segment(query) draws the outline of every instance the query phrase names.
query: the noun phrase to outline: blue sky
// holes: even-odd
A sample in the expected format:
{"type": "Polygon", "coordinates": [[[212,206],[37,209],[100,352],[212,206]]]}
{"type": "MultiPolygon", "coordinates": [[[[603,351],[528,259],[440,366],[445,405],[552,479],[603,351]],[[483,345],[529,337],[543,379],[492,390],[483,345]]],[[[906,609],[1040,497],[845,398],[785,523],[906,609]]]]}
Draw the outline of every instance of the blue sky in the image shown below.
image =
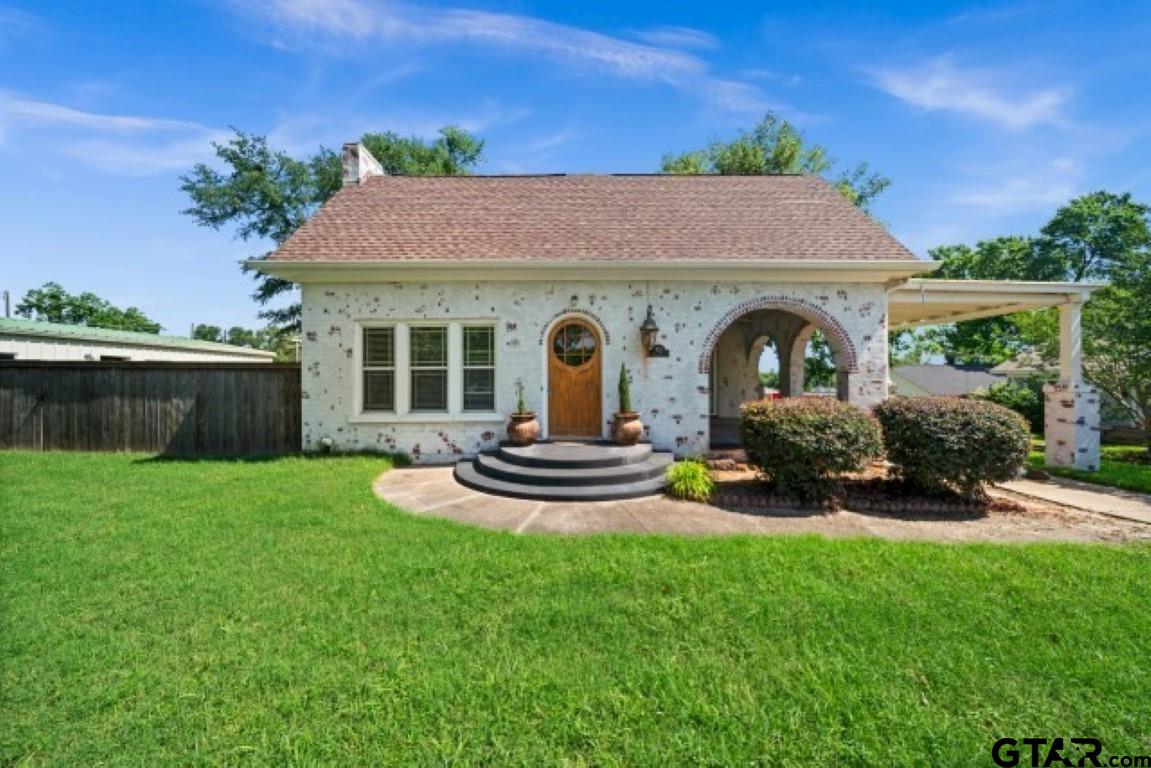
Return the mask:
{"type": "Polygon", "coordinates": [[[770,109],[791,120],[845,163],[868,162],[895,182],[874,207],[876,215],[914,251],[1001,234],[1032,232],[1073,195],[1103,188],[1151,199],[1151,2],[892,3],[864,10],[857,3],[513,2],[390,3],[373,0],[212,0],[91,3],[78,1],[0,4],[0,285],[17,297],[48,280],[141,308],[172,333],[186,333],[192,322],[256,325],[251,281],[236,263],[265,249],[198,226],[182,215],[178,176],[196,162],[211,160],[210,142],[234,127],[268,135],[275,146],[302,155],[376,129],[428,135],[449,122],[474,130],[487,141],[484,173],[656,171],[662,155],[732,135],[770,109]]]}

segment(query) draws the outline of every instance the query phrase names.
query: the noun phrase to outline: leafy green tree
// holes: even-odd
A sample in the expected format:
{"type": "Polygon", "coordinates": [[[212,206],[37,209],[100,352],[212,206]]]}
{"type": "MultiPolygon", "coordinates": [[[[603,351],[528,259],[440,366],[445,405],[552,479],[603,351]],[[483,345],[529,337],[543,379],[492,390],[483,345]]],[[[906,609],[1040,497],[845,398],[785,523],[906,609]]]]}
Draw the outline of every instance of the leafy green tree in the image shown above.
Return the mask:
{"type": "Polygon", "coordinates": [[[836,163],[823,146],[806,142],[802,134],[788,122],[770,112],[749,131],[741,132],[736,138],[726,142],[717,140],[702,149],[664,156],[661,169],[664,173],[681,174],[759,175],[800,174],[818,175],[828,180],[857,207],[867,210],[871,202],[890,185],[890,179],[872,172],[866,164],[836,172],[836,163]]]}
{"type": "MultiPolygon", "coordinates": [[[[181,189],[193,203],[182,212],[200,224],[217,230],[231,226],[240,240],[263,240],[279,246],[340,188],[342,173],[340,155],[324,147],[305,159],[297,159],[269,147],[266,137],[238,131],[225,143],[214,143],[216,157],[225,170],[201,163],[181,178],[181,189]]],[[[443,127],[438,138],[428,141],[415,137],[402,137],[392,132],[364,134],[361,140],[389,175],[459,175],[468,173],[482,158],[483,142],[459,127],[443,127]]],[[[294,289],[292,282],[261,274],[253,299],[265,306],[294,289]]],[[[286,307],[266,308],[259,315],[275,326],[289,330],[299,329],[300,304],[294,303],[286,307]]]]}
{"type": "Polygon", "coordinates": [[[109,301],[89,292],[70,294],[59,283],[49,282],[37,289],[29,290],[17,305],[15,311],[17,315],[40,321],[157,334],[163,329],[160,324],[151,320],[136,307],[121,309],[113,305],[109,301]]]}
{"type": "Polygon", "coordinates": [[[224,335],[220,327],[211,325],[195,324],[192,330],[192,339],[218,343],[223,343],[224,339],[224,335]]]}
{"type": "Polygon", "coordinates": [[[1041,231],[1041,249],[1062,267],[1062,279],[1077,281],[1090,280],[1112,280],[1125,268],[1141,269],[1140,250],[1145,257],[1149,241],[1148,206],[1135,202],[1129,193],[1120,194],[1098,191],[1074,199],[1058,210],[1054,217],[1041,231]]]}
{"type": "Polygon", "coordinates": [[[809,391],[818,388],[837,387],[837,373],[832,350],[824,334],[820,330],[816,330],[811,336],[804,361],[804,380],[805,390],[809,391]]]}
{"type": "Polygon", "coordinates": [[[900,365],[921,364],[926,363],[932,358],[942,354],[941,348],[929,330],[920,329],[906,329],[889,333],[889,367],[900,365]]]}
{"type": "Polygon", "coordinates": [[[198,324],[193,327],[192,338],[212,342],[229,344],[234,346],[265,350],[275,352],[277,361],[295,361],[298,337],[292,332],[271,326],[255,330],[237,326],[230,327],[226,331],[217,326],[202,324],[198,324]]]}
{"type": "MultiPolygon", "coordinates": [[[[1131,195],[1099,191],[1076,198],[1060,208],[1036,238],[1004,238],[978,243],[974,249],[955,245],[933,250],[931,255],[945,263],[933,276],[947,278],[1095,281],[1109,282],[1109,286],[1096,292],[1083,309],[1084,376],[1119,404],[1135,423],[1151,434],[1151,286],[1151,207],[1134,200],[1131,195]]],[[[1057,312],[1052,309],[966,322],[938,329],[936,337],[950,362],[999,362],[1027,348],[1054,367],[1059,345],[1057,312]]]]}

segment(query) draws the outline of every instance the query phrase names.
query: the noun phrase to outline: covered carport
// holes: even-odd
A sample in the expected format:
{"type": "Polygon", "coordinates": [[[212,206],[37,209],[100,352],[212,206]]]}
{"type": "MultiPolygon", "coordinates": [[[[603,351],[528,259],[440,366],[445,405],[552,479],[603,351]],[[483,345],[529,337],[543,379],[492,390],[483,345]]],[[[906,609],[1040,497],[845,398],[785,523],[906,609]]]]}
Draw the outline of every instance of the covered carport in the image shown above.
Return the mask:
{"type": "Polygon", "coordinates": [[[888,295],[888,324],[891,331],[972,320],[1055,306],[1060,312],[1060,355],[1058,380],[1044,387],[1046,458],[1048,464],[1094,470],[1100,465],[1099,391],[1083,382],[1083,368],[1081,314],[1083,303],[1102,285],[1082,283],[964,280],[943,280],[912,278],[890,289],[888,295]]]}

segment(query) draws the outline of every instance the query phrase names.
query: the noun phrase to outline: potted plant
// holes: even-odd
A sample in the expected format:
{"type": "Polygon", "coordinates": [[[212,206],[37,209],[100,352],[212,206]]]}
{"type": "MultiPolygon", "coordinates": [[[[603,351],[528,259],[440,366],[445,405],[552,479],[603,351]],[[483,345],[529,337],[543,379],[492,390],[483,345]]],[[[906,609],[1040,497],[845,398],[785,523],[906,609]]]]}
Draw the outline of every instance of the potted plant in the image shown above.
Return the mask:
{"type": "Polygon", "coordinates": [[[628,446],[636,444],[643,435],[644,428],[636,411],[632,410],[629,381],[625,364],[622,364],[618,383],[619,403],[619,411],[613,415],[612,430],[612,437],[619,445],[628,446]]]}
{"type": "Polygon", "coordinates": [[[510,414],[510,421],[507,427],[507,435],[510,442],[517,446],[527,446],[532,444],[538,439],[540,432],[540,426],[536,418],[536,414],[527,410],[524,399],[524,389],[522,381],[517,381],[517,404],[516,411],[510,414]]]}

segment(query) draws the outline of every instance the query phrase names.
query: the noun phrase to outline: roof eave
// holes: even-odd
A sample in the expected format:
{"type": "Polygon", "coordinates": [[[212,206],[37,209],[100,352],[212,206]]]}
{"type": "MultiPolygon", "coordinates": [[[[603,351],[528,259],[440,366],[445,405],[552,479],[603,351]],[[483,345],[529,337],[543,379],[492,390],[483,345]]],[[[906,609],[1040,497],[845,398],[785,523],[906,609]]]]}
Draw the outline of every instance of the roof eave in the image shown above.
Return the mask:
{"type": "Polygon", "coordinates": [[[553,259],[535,261],[513,260],[397,260],[299,261],[259,259],[245,262],[250,269],[298,283],[325,283],[500,280],[516,281],[568,279],[575,280],[601,279],[608,272],[612,279],[627,279],[695,281],[712,278],[750,280],[769,278],[776,281],[866,282],[885,283],[932,271],[939,266],[938,262],[910,259],[888,260],[801,259],[760,261],[721,259],[627,261],[621,260],[553,259]]]}

